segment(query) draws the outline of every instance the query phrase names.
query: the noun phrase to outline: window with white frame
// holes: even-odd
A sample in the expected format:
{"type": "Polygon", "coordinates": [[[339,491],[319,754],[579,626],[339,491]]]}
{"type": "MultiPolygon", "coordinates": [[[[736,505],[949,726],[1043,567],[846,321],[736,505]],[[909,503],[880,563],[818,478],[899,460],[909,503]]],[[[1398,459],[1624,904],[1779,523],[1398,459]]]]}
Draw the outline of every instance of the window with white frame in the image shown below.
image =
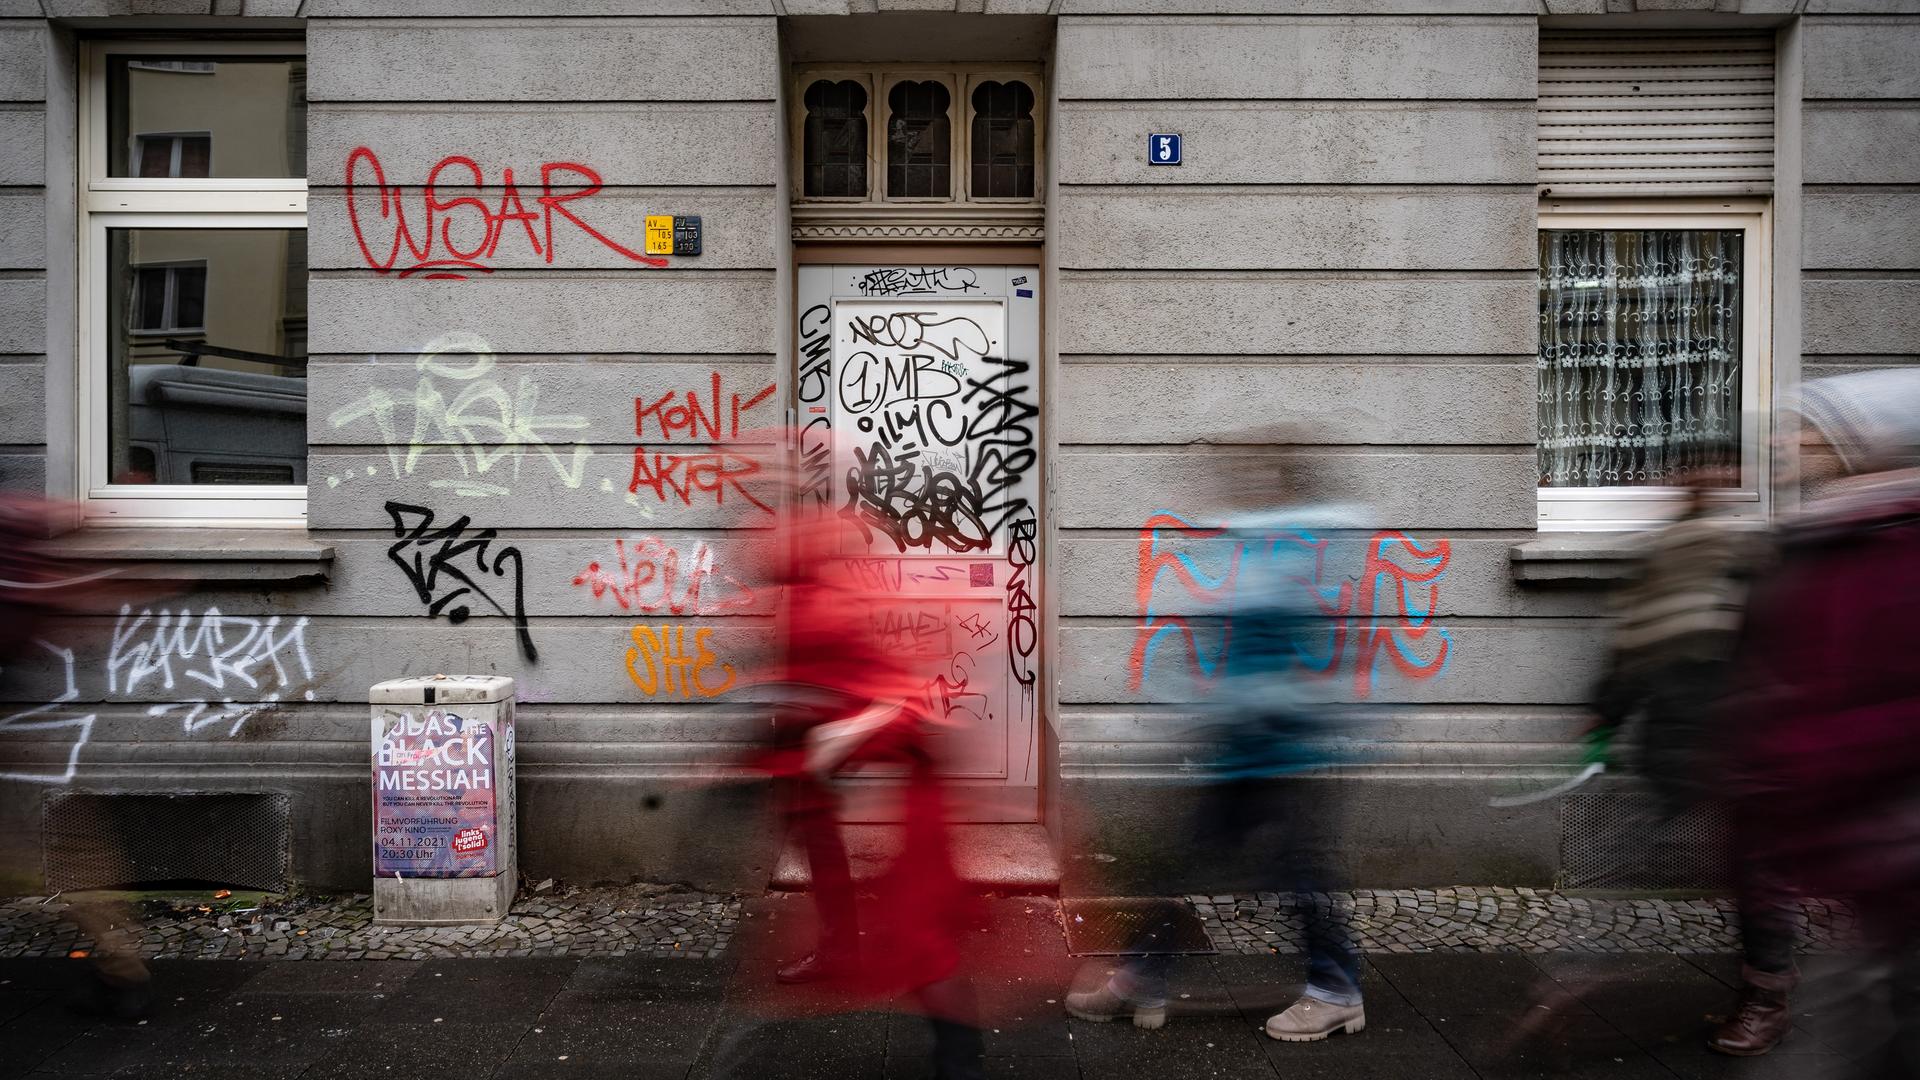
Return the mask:
{"type": "Polygon", "coordinates": [[[80,306],[76,477],[90,519],[114,523],[165,522],[292,523],[304,520],[307,446],[305,56],[299,41],[192,41],[92,42],[83,52],[80,174],[82,302],[80,306]]]}
{"type": "Polygon", "coordinates": [[[1037,72],[1015,69],[961,71],[914,68],[857,69],[807,67],[795,72],[795,193],[801,201],[900,203],[1029,203],[1038,201],[1043,187],[1039,167],[1042,127],[1037,103],[1043,100],[1037,72]]]}
{"type": "Polygon", "coordinates": [[[1676,201],[1604,205],[1554,201],[1542,209],[1538,232],[1540,332],[1537,371],[1539,521],[1541,529],[1624,529],[1669,520],[1697,490],[1739,515],[1763,519],[1768,509],[1767,460],[1769,372],[1766,206],[1676,201]]]}

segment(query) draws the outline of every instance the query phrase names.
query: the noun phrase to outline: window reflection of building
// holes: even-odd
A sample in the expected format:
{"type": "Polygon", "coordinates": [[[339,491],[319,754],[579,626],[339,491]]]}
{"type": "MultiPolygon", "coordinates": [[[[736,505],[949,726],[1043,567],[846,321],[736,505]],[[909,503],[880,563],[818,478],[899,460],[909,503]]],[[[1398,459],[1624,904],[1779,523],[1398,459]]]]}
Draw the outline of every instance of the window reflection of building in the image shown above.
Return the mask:
{"type": "Polygon", "coordinates": [[[305,79],[304,62],[281,58],[201,60],[116,57],[109,71],[114,90],[109,142],[110,175],[150,178],[244,178],[304,176],[305,79]]]}
{"type": "Polygon", "coordinates": [[[121,318],[110,358],[112,481],[116,483],[208,483],[291,484],[304,480],[305,374],[305,233],[295,229],[114,229],[108,234],[121,318]]]}
{"type": "Polygon", "coordinates": [[[211,155],[211,137],[205,133],[159,134],[144,133],[136,136],[135,150],[138,176],[145,178],[205,178],[210,175],[211,155]]]}

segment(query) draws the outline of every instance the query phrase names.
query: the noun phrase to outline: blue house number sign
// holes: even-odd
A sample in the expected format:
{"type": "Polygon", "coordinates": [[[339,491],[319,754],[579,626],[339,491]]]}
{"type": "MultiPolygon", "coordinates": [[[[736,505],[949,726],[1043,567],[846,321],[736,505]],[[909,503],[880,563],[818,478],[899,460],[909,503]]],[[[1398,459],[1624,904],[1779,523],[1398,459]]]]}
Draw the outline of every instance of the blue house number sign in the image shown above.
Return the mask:
{"type": "Polygon", "coordinates": [[[1182,135],[1166,133],[1149,134],[1149,146],[1148,161],[1149,165],[1168,166],[1177,166],[1182,164],[1182,135]]]}

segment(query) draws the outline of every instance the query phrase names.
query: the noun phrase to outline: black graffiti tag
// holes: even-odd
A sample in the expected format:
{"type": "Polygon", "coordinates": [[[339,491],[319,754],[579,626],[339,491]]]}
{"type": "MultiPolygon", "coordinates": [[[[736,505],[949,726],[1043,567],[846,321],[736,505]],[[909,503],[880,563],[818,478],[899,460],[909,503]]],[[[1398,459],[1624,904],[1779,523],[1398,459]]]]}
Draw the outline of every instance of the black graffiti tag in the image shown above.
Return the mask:
{"type": "Polygon", "coordinates": [[[1037,629],[1034,617],[1037,607],[1032,598],[1027,573],[1036,560],[1036,522],[1029,513],[1011,523],[1008,556],[1011,571],[1007,585],[1007,636],[1010,671],[1021,686],[1031,688],[1035,681],[1031,657],[1037,646],[1037,629]]]}
{"type": "Polygon", "coordinates": [[[977,278],[973,267],[957,267],[883,268],[870,271],[862,276],[858,284],[862,296],[932,295],[941,292],[960,292],[977,291],[977,278]]]}
{"type": "Polygon", "coordinates": [[[886,447],[877,445],[866,449],[854,448],[855,466],[847,471],[846,485],[849,501],[840,514],[860,527],[864,539],[870,542],[875,531],[890,538],[901,553],[911,548],[932,549],[936,541],[959,553],[991,547],[990,535],[980,511],[978,494],[955,473],[917,464],[917,453],[904,453],[897,462],[886,447]]]}
{"type": "Polygon", "coordinates": [[[977,356],[985,355],[991,347],[984,330],[973,319],[962,316],[935,319],[936,311],[903,311],[853,318],[848,329],[854,342],[911,351],[925,348],[951,361],[959,361],[963,349],[977,356]],[[947,348],[936,342],[942,336],[947,338],[947,348]],[[944,335],[929,333],[949,328],[944,335]]]}
{"type": "Polygon", "coordinates": [[[393,535],[400,539],[389,548],[389,558],[402,569],[430,616],[445,615],[452,624],[464,623],[472,612],[469,597],[482,601],[499,614],[513,618],[522,651],[530,663],[539,657],[528,628],[524,607],[524,563],[518,547],[502,545],[490,552],[498,537],[492,528],[468,532],[470,517],[463,515],[450,525],[434,530],[435,511],[424,507],[389,501],[384,506],[393,523],[393,535]],[[469,567],[479,575],[511,580],[513,596],[511,609],[496,600],[470,571],[469,567]]]}
{"type": "Polygon", "coordinates": [[[800,316],[800,368],[796,388],[801,414],[801,496],[825,513],[832,505],[832,431],[827,409],[832,356],[831,311],[826,304],[812,306],[800,316]]]}
{"type": "Polygon", "coordinates": [[[1039,413],[1036,406],[1023,399],[1029,389],[1026,384],[1013,385],[1031,366],[1025,362],[1008,358],[984,357],[982,361],[999,369],[983,380],[971,379],[961,401],[975,408],[966,433],[973,461],[967,479],[980,500],[982,513],[996,532],[1016,521],[1021,514],[1032,515],[1027,499],[1013,493],[1038,460],[1032,423],[1039,413]]]}

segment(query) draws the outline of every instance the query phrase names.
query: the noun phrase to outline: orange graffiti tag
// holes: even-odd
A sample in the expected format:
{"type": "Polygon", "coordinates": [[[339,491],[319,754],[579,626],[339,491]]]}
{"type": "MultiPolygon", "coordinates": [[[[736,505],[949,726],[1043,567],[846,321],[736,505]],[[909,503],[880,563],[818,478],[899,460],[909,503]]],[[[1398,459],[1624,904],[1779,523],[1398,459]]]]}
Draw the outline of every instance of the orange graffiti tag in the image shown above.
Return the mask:
{"type": "Polygon", "coordinates": [[[718,663],[706,644],[712,628],[696,628],[693,635],[693,653],[687,651],[686,626],[634,626],[631,633],[635,645],[627,650],[626,665],[629,676],[646,695],[650,696],[713,697],[728,690],[735,682],[735,670],[731,665],[718,663]],[[704,677],[709,668],[717,668],[725,677],[716,685],[704,677]]]}

